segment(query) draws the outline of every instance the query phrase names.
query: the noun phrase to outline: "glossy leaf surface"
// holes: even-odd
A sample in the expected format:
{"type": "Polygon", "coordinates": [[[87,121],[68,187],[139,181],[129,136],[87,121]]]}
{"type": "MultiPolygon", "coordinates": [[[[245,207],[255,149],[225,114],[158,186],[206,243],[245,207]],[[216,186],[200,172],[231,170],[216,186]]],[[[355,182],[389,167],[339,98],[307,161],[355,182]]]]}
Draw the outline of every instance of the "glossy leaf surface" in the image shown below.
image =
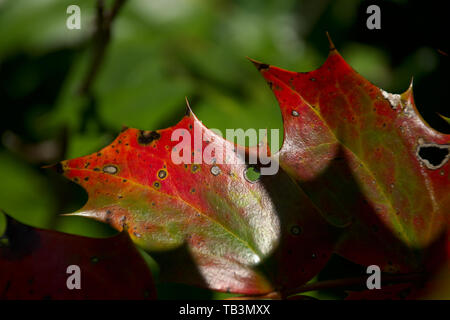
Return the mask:
{"type": "Polygon", "coordinates": [[[280,165],[291,176],[329,222],[346,230],[340,240],[337,251],[351,260],[366,265],[377,264],[388,272],[417,270],[423,267],[425,255],[416,250],[425,248],[435,242],[447,226],[450,209],[450,177],[449,173],[450,135],[439,133],[428,126],[420,116],[415,106],[411,87],[401,95],[387,93],[370,83],[348,65],[331,43],[329,58],[319,69],[309,72],[293,72],[253,61],[273,91],[280,105],[284,123],[284,141],[280,154],[280,165]]]}
{"type": "MultiPolygon", "coordinates": [[[[205,127],[190,111],[178,124],[168,129],[153,131],[126,129],[108,146],[95,154],[62,162],[56,167],[67,177],[80,184],[88,191],[89,199],[85,206],[73,214],[94,218],[108,223],[119,230],[126,229],[134,241],[146,250],[162,265],[162,279],[204,286],[217,290],[251,294],[260,294],[287,287],[292,287],[308,281],[323,267],[332,251],[334,235],[332,229],[318,213],[310,201],[281,169],[275,176],[265,176],[255,182],[244,178],[248,167],[241,159],[234,146],[205,127]],[[189,163],[175,164],[172,158],[172,150],[176,150],[179,140],[172,141],[173,132],[183,132],[178,138],[187,139],[189,163]],[[214,163],[221,153],[226,164],[214,163]],[[203,162],[195,164],[196,156],[203,153],[203,162]],[[203,136],[198,145],[194,138],[199,134],[203,136]]],[[[253,148],[244,151],[247,155],[257,151],[253,148]]]]}

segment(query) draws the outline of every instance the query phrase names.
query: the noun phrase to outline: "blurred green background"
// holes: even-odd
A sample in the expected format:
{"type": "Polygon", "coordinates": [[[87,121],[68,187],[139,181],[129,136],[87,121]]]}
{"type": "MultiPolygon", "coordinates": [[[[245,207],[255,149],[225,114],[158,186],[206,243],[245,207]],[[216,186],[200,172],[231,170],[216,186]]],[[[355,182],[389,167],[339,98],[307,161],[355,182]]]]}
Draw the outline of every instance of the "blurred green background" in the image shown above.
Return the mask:
{"type": "MultiPolygon", "coordinates": [[[[394,93],[405,91],[413,75],[416,103],[425,120],[439,131],[450,132],[449,127],[436,113],[450,116],[447,97],[449,85],[449,47],[445,11],[436,4],[426,6],[420,1],[378,1],[382,14],[382,30],[366,29],[366,8],[372,2],[349,0],[334,1],[256,0],[128,0],[113,25],[112,35],[103,63],[88,95],[79,95],[78,91],[92,56],[95,9],[95,1],[37,0],[0,0],[0,138],[0,208],[20,221],[33,226],[98,237],[114,234],[114,230],[95,221],[74,217],[59,217],[58,214],[74,211],[86,202],[86,194],[81,188],[41,166],[65,159],[85,155],[106,146],[117,134],[123,125],[150,130],[164,128],[175,124],[183,115],[186,95],[198,117],[210,128],[282,128],[281,116],[275,99],[259,74],[245,56],[296,71],[309,71],[320,66],[329,54],[325,32],[329,31],[338,50],[356,70],[379,87],[394,93]],[[81,7],[81,30],[67,30],[66,25],[66,8],[73,3],[81,7]]],[[[164,286],[159,295],[168,298],[175,287],[164,286]]],[[[197,291],[198,297],[209,297],[209,292],[197,291]]],[[[106,8],[114,1],[105,1],[106,8]]]]}

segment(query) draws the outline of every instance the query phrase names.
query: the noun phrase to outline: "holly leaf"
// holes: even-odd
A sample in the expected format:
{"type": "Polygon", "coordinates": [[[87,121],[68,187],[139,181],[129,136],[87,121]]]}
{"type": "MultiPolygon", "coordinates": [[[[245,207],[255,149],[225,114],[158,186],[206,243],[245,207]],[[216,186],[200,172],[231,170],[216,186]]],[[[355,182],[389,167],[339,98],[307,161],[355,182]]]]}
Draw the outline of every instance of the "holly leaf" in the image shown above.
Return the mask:
{"type": "Polygon", "coordinates": [[[335,239],[334,228],[327,224],[311,202],[281,169],[276,175],[262,177],[254,181],[247,178],[246,174],[250,166],[243,161],[241,151],[248,157],[260,149],[238,147],[206,128],[188,108],[187,115],[175,126],[159,131],[146,131],[127,128],[108,146],[98,152],[87,156],[61,162],[54,168],[87,190],[89,197],[85,206],[73,214],[92,218],[108,223],[119,231],[126,230],[134,242],[152,254],[161,266],[161,279],[203,286],[216,290],[256,295],[299,285],[309,280],[323,267],[331,254],[335,239]],[[174,134],[186,141],[187,149],[182,151],[189,159],[177,165],[172,158],[172,151],[180,152],[179,140],[171,141],[174,134]],[[195,161],[199,155],[203,155],[203,161],[195,161]],[[227,161],[215,161],[221,157],[227,161]]]}
{"type": "MultiPolygon", "coordinates": [[[[427,257],[441,247],[441,236],[447,227],[450,202],[448,168],[450,136],[435,131],[425,124],[416,110],[411,88],[401,95],[390,94],[374,86],[354,71],[331,46],[329,58],[322,67],[309,73],[294,73],[254,61],[274,92],[280,104],[285,129],[283,146],[278,154],[281,168],[275,175],[262,176],[256,181],[248,179],[246,174],[251,166],[242,159],[242,149],[208,129],[188,110],[187,115],[175,126],[163,130],[151,131],[126,128],[109,146],[91,155],[61,162],[53,168],[85,188],[90,197],[84,207],[72,214],[96,219],[128,233],[134,242],[149,252],[161,265],[161,279],[207,287],[212,289],[256,296],[275,292],[290,292],[316,275],[324,266],[334,250],[350,260],[365,265],[377,264],[386,272],[418,272],[428,268],[427,257]],[[178,152],[181,162],[173,160],[173,152],[178,152]],[[187,142],[180,147],[178,140],[187,142]]],[[[258,152],[260,148],[243,148],[246,158],[258,152]]]]}
{"type": "Polygon", "coordinates": [[[312,201],[324,218],[333,225],[343,228],[344,232],[337,245],[337,252],[355,262],[365,265],[377,264],[386,272],[405,272],[421,270],[425,264],[426,253],[423,249],[432,246],[447,228],[450,209],[450,182],[448,161],[450,157],[450,135],[437,132],[427,125],[421,117],[414,103],[412,86],[402,94],[392,94],[378,88],[353,70],[337,51],[330,39],[330,52],[327,60],[319,69],[309,72],[292,72],[252,60],[270,86],[280,105],[284,123],[284,141],[280,153],[280,165],[312,201]]]}
{"type": "Polygon", "coordinates": [[[69,300],[88,299],[92,300],[105,299],[156,299],[156,291],[149,269],[127,234],[122,233],[111,238],[90,238],[35,228],[22,224],[7,215],[7,223],[6,230],[0,240],[0,299],[29,300],[44,299],[69,300]],[[80,278],[81,289],[69,289],[68,282],[73,285],[77,281],[69,279],[78,271],[70,265],[78,267],[80,278]]]}

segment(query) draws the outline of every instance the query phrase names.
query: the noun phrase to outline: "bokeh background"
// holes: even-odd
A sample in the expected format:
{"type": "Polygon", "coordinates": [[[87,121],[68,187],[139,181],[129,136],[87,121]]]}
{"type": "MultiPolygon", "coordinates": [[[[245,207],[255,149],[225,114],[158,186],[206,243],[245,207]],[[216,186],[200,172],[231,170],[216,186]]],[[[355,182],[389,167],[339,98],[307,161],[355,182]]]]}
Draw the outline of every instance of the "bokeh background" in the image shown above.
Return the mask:
{"type": "MultiPolygon", "coordinates": [[[[285,0],[128,0],[114,22],[110,42],[98,73],[88,93],[80,94],[79,89],[92,59],[95,25],[95,0],[0,0],[0,208],[21,222],[34,226],[101,238],[116,232],[101,223],[78,217],[62,217],[57,215],[77,210],[88,198],[82,188],[40,166],[94,152],[110,143],[123,125],[150,130],[164,128],[174,124],[183,116],[186,96],[198,117],[210,128],[282,128],[281,116],[275,99],[259,74],[245,56],[295,71],[309,71],[321,66],[328,53],[328,44],[325,34],[327,30],[341,54],[361,74],[379,87],[396,94],[405,91],[413,76],[416,103],[425,121],[440,131],[450,133],[450,126],[436,114],[450,116],[448,99],[449,81],[449,61],[448,20],[444,2],[421,1],[285,0]],[[366,25],[366,8],[374,2],[381,7],[381,30],[367,30],[366,25]],[[67,30],[66,25],[66,9],[72,3],[81,7],[81,30],[67,30]]],[[[221,297],[207,291],[170,285],[161,285],[159,294],[163,299],[194,292],[191,297],[221,297]]],[[[331,261],[330,270],[349,273],[356,268],[344,261],[331,261]]],[[[143,254],[157,277],[157,267],[148,255],[143,254]]],[[[107,8],[114,1],[104,1],[107,8]]]]}

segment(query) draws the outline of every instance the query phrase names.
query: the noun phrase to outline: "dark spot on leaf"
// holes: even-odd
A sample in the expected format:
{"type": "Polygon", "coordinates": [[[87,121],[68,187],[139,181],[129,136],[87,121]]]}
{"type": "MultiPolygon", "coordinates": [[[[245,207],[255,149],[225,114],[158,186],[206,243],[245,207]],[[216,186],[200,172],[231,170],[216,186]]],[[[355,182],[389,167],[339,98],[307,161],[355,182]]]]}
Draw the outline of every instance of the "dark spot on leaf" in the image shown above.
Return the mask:
{"type": "Polygon", "coordinates": [[[102,154],[100,152],[96,154],[98,155],[96,156],[101,157],[102,154]]]}
{"type": "Polygon", "coordinates": [[[311,81],[316,81],[316,78],[312,77],[308,79],[311,81]]]}
{"type": "Polygon", "coordinates": [[[89,179],[89,177],[85,177],[84,180],[84,181],[88,181],[89,179]]]}
{"type": "Polygon", "coordinates": [[[92,264],[95,264],[99,262],[99,258],[95,256],[92,256],[90,260],[92,264]]]}
{"type": "Polygon", "coordinates": [[[89,167],[90,163],[91,162],[87,162],[84,167],[85,168],[89,167]]]}
{"type": "Polygon", "coordinates": [[[53,170],[57,173],[59,174],[63,174],[64,172],[64,170],[62,164],[60,162],[52,166],[47,167],[53,170]]]}
{"type": "Polygon", "coordinates": [[[99,168],[95,168],[92,170],[96,171],[100,171],[100,169],[99,168]]]}
{"type": "Polygon", "coordinates": [[[213,175],[216,176],[220,174],[221,173],[221,169],[217,166],[215,165],[213,166],[212,166],[210,170],[213,175]]]}
{"type": "Polygon", "coordinates": [[[160,182],[156,181],[153,183],[153,187],[156,189],[160,189],[161,185],[160,182]]]}
{"type": "Polygon", "coordinates": [[[293,227],[292,225],[290,232],[292,233],[290,234],[296,235],[300,235],[302,231],[301,227],[300,227],[296,225],[294,225],[293,227]]]}
{"type": "Polygon", "coordinates": [[[163,169],[162,169],[160,170],[159,170],[157,174],[159,179],[162,180],[164,180],[167,176],[167,171],[163,169]]]}
{"type": "Polygon", "coordinates": [[[269,69],[270,67],[270,65],[262,63],[260,64],[258,64],[257,68],[259,71],[269,69]]]}
{"type": "Polygon", "coordinates": [[[160,138],[160,134],[158,132],[154,131],[147,131],[141,130],[138,135],[138,140],[139,144],[146,145],[150,144],[152,141],[157,140],[160,138]]]}
{"type": "Polygon", "coordinates": [[[116,174],[119,170],[117,166],[113,165],[107,165],[103,167],[103,172],[109,174],[116,174]]]}

